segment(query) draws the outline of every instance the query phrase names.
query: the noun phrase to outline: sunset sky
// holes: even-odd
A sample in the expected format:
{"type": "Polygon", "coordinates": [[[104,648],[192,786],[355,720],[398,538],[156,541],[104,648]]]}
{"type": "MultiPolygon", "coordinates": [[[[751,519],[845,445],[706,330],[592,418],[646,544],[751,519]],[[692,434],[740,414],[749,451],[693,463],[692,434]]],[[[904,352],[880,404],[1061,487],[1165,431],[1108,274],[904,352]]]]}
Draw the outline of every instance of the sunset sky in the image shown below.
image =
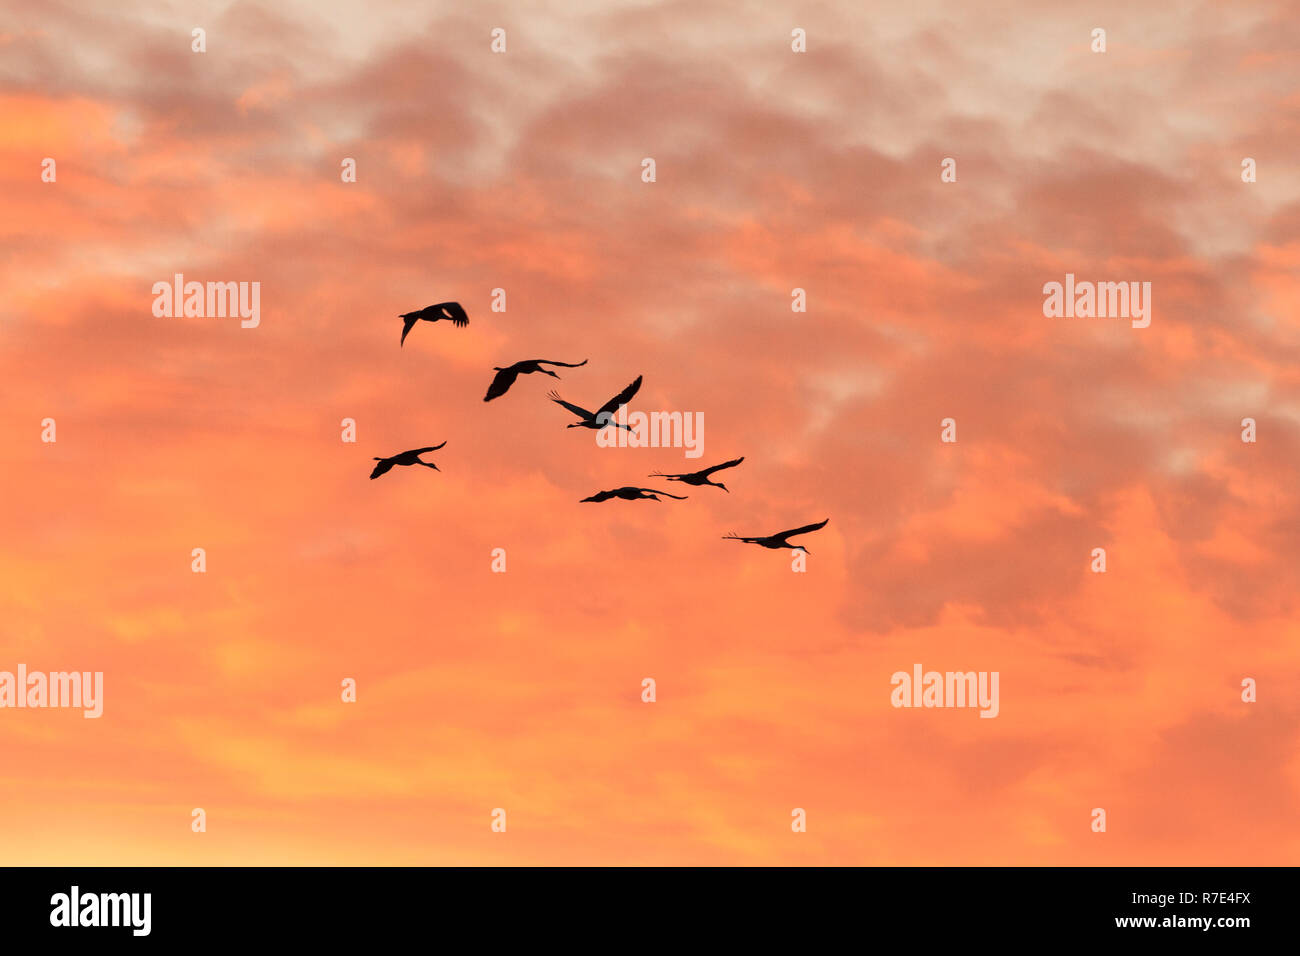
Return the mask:
{"type": "Polygon", "coordinates": [[[1300,861],[1300,25],[1294,3],[977,2],[613,3],[183,2],[0,0],[0,669],[103,671],[104,715],[93,721],[70,709],[0,709],[0,865],[458,864],[1279,865],[1300,861]],[[703,413],[703,457],[675,448],[600,448],[545,392],[594,408],[642,374],[631,409],[703,413]],[[891,674],[924,668],[1000,673],[1000,713],[891,707],[891,674]],[[1043,316],[1043,285],[1065,277],[1152,283],[1153,322],[1043,316]],[[187,280],[260,282],[260,326],[229,318],[155,318],[151,287],[182,272],[187,280]],[[531,374],[485,405],[493,367],[529,357],[589,362],[554,379],[531,374]],[[788,553],[724,540],[822,521],[801,574],[788,553]],[[401,313],[446,300],[464,304],[470,326],[420,323],[400,349],[401,313]],[[650,471],[688,471],[744,455],[721,489],[663,485],[650,471]],[[372,458],[445,441],[434,470],[403,467],[370,482],[372,458]],[[689,500],[578,502],[623,484],[665,488],[689,500]],[[807,810],[807,833],[791,832],[791,809],[807,810]]]}

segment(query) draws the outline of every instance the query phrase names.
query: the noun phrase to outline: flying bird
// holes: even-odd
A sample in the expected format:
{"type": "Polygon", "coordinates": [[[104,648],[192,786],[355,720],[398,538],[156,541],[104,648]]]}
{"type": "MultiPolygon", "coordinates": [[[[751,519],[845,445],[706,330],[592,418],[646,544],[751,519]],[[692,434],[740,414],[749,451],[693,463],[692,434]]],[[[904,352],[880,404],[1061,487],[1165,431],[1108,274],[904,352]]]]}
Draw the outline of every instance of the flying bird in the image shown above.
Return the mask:
{"type": "Polygon", "coordinates": [[[435,470],[439,470],[436,464],[422,461],[419,456],[424,453],[433,451],[444,447],[447,442],[445,441],[439,445],[405,451],[396,455],[385,458],[376,457],[372,459],[378,462],[370,476],[371,480],[378,478],[392,469],[396,465],[408,466],[413,465],[421,465],[435,470]]]}
{"type": "Polygon", "coordinates": [[[811,553],[802,545],[792,545],[787,538],[821,529],[829,522],[828,518],[819,523],[813,524],[763,537],[744,537],[733,534],[723,536],[724,539],[732,539],[755,544],[765,548],[778,549],[797,548],[806,552],[811,553]]]}
{"type": "Polygon", "coordinates": [[[602,406],[594,413],[586,409],[563,400],[554,390],[547,395],[553,401],[561,405],[579,417],[580,421],[569,424],[567,428],[580,427],[599,429],[611,424],[631,431],[635,430],[630,426],[612,422],[612,414],[621,406],[627,403],[638,391],[642,382],[642,376],[638,376],[636,380],[602,406]],[[602,416],[607,416],[604,421],[598,421],[602,416]]]}
{"type": "Polygon", "coordinates": [[[686,496],[678,496],[654,489],[631,487],[622,487],[614,490],[601,491],[587,498],[581,499],[581,502],[601,502],[615,498],[626,500],[651,499],[657,501],[661,500],[658,495],[685,501],[686,496]]]}
{"type": "Polygon", "coordinates": [[[560,378],[556,373],[541,367],[543,365],[553,365],[571,368],[585,365],[587,360],[577,363],[569,363],[550,360],[524,360],[507,367],[493,367],[497,374],[494,378],[484,398],[485,403],[506,393],[520,374],[540,373],[560,378]]]}
{"type": "Polygon", "coordinates": [[[417,321],[422,320],[433,322],[444,320],[451,321],[455,327],[463,327],[468,325],[469,319],[463,307],[457,302],[452,301],[434,304],[424,309],[399,315],[404,321],[403,331],[400,344],[404,344],[405,339],[410,331],[417,321]]]}
{"type": "Polygon", "coordinates": [[[693,486],[708,485],[718,486],[729,493],[729,489],[722,483],[708,480],[710,475],[720,470],[737,466],[744,461],[743,456],[715,466],[692,473],[680,474],[665,474],[661,472],[652,473],[651,477],[663,477],[669,480],[676,480],[693,486]]]}

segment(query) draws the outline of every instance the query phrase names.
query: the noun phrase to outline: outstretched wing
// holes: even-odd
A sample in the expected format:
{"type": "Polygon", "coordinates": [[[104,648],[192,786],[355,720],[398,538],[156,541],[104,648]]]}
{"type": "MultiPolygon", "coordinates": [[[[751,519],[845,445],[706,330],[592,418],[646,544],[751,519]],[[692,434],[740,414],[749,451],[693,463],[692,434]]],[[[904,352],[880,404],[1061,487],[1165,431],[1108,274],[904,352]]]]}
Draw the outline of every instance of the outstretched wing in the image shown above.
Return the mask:
{"type": "Polygon", "coordinates": [[[536,360],[529,360],[536,364],[547,364],[556,366],[571,367],[580,367],[587,364],[588,359],[578,363],[569,363],[550,360],[544,360],[538,359],[536,360]]]}
{"type": "Polygon", "coordinates": [[[438,450],[445,446],[448,443],[446,441],[436,446],[431,446],[418,449],[412,449],[404,454],[413,454],[417,455],[436,450],[438,450]]]}
{"type": "Polygon", "coordinates": [[[441,318],[448,319],[457,327],[463,327],[468,325],[469,319],[465,310],[458,302],[451,301],[438,304],[429,308],[438,311],[441,318]]]}
{"type": "Polygon", "coordinates": [[[555,391],[548,393],[548,397],[554,402],[561,405],[579,417],[584,419],[588,419],[594,417],[591,412],[579,406],[564,401],[555,391]]]}
{"type": "Polygon", "coordinates": [[[595,417],[599,417],[603,413],[613,413],[621,406],[627,403],[638,391],[642,382],[642,376],[638,376],[636,380],[629,385],[621,392],[598,409],[595,417]]]}
{"type": "Polygon", "coordinates": [[[375,466],[370,476],[371,480],[376,479],[386,473],[394,467],[394,462],[390,459],[381,459],[375,466]]]}
{"type": "Polygon", "coordinates": [[[497,372],[484,398],[485,403],[506,393],[516,380],[519,375],[515,365],[497,372]]]}
{"type": "Polygon", "coordinates": [[[821,522],[782,532],[771,537],[775,538],[784,539],[792,536],[809,532],[821,529],[828,523],[829,519],[826,519],[821,522]]]}
{"type": "Polygon", "coordinates": [[[409,332],[419,319],[418,313],[409,313],[402,316],[404,323],[402,335],[399,345],[403,344],[406,337],[409,332]]]}
{"type": "Polygon", "coordinates": [[[720,470],[736,466],[743,462],[744,457],[742,457],[719,464],[703,470],[697,473],[706,477],[720,470]]]}

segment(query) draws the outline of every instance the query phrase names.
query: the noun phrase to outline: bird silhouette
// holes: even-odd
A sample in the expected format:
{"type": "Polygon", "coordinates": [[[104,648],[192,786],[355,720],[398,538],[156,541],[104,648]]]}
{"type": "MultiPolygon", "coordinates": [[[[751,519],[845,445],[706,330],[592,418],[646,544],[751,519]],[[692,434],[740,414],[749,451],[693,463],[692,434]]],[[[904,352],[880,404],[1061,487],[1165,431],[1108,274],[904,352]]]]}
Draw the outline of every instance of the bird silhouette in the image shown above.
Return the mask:
{"type": "Polygon", "coordinates": [[[693,473],[679,474],[667,474],[660,472],[652,473],[650,477],[663,477],[669,480],[676,480],[693,486],[708,485],[718,486],[729,493],[724,483],[710,481],[708,476],[720,470],[737,466],[744,461],[743,456],[693,473]]]}
{"type": "Polygon", "coordinates": [[[828,523],[829,519],[825,519],[821,522],[781,532],[768,536],[744,537],[733,534],[723,536],[724,539],[732,539],[755,544],[765,548],[774,549],[798,548],[810,554],[803,545],[792,545],[787,539],[793,536],[810,532],[821,529],[828,523]]]}
{"type": "Polygon", "coordinates": [[[419,455],[445,447],[446,441],[438,445],[405,451],[398,454],[385,458],[376,457],[372,459],[379,463],[374,468],[370,476],[371,481],[385,474],[397,465],[407,466],[414,465],[420,465],[438,470],[437,464],[421,461],[419,455]]]}
{"type": "Polygon", "coordinates": [[[599,429],[608,425],[613,425],[633,431],[631,426],[620,424],[612,421],[612,414],[621,406],[627,403],[638,391],[642,382],[642,376],[638,376],[636,380],[594,412],[565,401],[554,391],[548,392],[548,398],[561,405],[579,417],[580,421],[570,424],[566,427],[584,427],[594,429],[599,429]],[[605,421],[600,421],[601,416],[605,416],[605,421]]]}
{"type": "Polygon", "coordinates": [[[463,327],[468,325],[469,319],[463,307],[457,302],[452,301],[434,304],[424,309],[399,315],[404,322],[400,345],[404,343],[405,339],[416,322],[420,320],[435,322],[441,320],[451,321],[455,327],[463,327]]]}
{"type": "Polygon", "coordinates": [[[497,374],[492,381],[484,398],[485,403],[506,393],[520,374],[540,373],[560,378],[556,373],[541,367],[543,365],[554,365],[572,368],[585,365],[587,360],[577,363],[569,363],[550,360],[524,360],[507,367],[493,367],[497,374]]]}
{"type": "Polygon", "coordinates": [[[650,499],[659,501],[658,495],[662,495],[679,500],[685,500],[687,496],[678,496],[654,489],[631,487],[622,487],[617,489],[602,491],[581,500],[581,502],[601,502],[616,498],[627,500],[650,499]]]}

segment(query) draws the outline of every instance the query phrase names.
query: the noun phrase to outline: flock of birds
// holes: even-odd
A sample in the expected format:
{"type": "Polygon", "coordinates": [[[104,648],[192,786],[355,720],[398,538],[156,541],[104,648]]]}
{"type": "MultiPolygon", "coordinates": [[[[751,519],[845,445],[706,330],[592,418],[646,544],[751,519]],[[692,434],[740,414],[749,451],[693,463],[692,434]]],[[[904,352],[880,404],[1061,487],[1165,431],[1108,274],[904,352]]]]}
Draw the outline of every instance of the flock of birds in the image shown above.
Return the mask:
{"type": "MultiPolygon", "coordinates": [[[[612,416],[637,393],[643,382],[640,375],[633,382],[594,411],[566,401],[554,390],[547,393],[549,398],[577,417],[567,428],[581,427],[596,430],[607,427],[619,427],[632,431],[631,426],[613,421],[612,416]]],[[[560,379],[559,374],[543,366],[575,368],[587,365],[587,360],[576,363],[530,358],[505,367],[494,367],[495,375],[484,398],[485,402],[501,397],[511,388],[520,375],[538,373],[560,379]]],[[[459,328],[469,325],[469,317],[459,302],[444,302],[399,315],[403,322],[400,346],[418,321],[436,322],[447,321],[459,328]]],[[[822,529],[830,519],[765,536],[724,535],[724,539],[741,541],[776,550],[793,549],[808,551],[802,544],[791,544],[789,538],[822,529]]],[[[376,464],[370,475],[371,480],[381,477],[396,466],[421,466],[440,471],[435,463],[423,461],[421,455],[439,450],[446,445],[445,441],[438,445],[404,451],[388,457],[375,457],[376,464]]],[[[740,465],[744,460],[743,456],[694,472],[675,474],[656,472],[650,476],[693,486],[711,485],[730,493],[723,482],[710,480],[714,473],[740,465]]],[[[631,500],[646,499],[660,501],[660,496],[684,501],[687,496],[671,494],[657,489],[629,486],[597,492],[580,502],[604,502],[612,499],[631,500]]]]}

